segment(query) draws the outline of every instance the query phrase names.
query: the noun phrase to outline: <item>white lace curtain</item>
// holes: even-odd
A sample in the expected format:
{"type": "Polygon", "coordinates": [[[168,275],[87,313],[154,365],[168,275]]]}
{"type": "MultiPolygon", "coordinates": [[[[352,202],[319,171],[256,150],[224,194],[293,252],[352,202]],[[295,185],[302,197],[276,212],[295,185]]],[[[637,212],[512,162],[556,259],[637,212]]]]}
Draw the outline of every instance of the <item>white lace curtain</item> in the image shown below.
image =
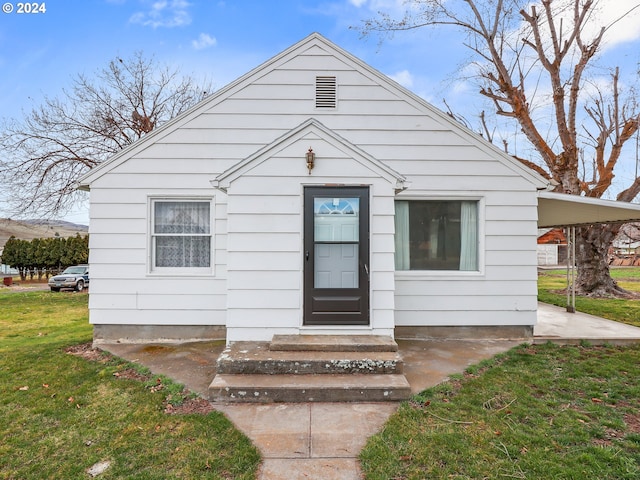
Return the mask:
{"type": "Polygon", "coordinates": [[[210,206],[209,202],[192,202],[158,201],[154,203],[154,230],[155,266],[172,268],[187,267],[209,267],[211,251],[210,206]]]}

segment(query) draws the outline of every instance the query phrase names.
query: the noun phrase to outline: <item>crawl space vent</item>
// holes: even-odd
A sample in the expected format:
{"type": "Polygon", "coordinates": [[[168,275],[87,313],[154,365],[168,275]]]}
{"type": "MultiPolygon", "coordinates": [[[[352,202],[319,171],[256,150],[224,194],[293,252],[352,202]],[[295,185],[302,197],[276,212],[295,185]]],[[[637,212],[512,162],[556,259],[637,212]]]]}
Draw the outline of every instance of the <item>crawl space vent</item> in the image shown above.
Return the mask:
{"type": "Polygon", "coordinates": [[[316,108],[336,108],[336,76],[316,76],[316,108]]]}

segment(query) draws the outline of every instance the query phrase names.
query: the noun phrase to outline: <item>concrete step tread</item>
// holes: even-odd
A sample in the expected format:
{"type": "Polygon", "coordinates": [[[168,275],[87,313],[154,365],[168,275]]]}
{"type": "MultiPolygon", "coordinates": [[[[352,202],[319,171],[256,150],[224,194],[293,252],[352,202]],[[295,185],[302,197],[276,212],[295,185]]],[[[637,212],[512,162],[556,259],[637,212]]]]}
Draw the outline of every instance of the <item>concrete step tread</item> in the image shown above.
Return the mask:
{"type": "Polygon", "coordinates": [[[366,374],[398,374],[404,371],[404,363],[401,356],[398,352],[354,352],[350,351],[342,352],[310,351],[272,351],[267,342],[236,342],[225,349],[217,360],[217,372],[223,374],[366,374]]]}
{"type": "Polygon", "coordinates": [[[336,388],[347,389],[351,388],[358,389],[377,388],[410,389],[409,383],[404,375],[398,374],[362,374],[340,375],[329,374],[323,375],[291,375],[229,374],[218,374],[214,378],[208,389],[242,388],[251,389],[289,389],[293,388],[300,389],[322,388],[327,389],[336,388]]]}
{"type": "Polygon", "coordinates": [[[398,350],[398,345],[390,336],[372,335],[274,335],[270,345],[270,349],[276,351],[320,351],[343,352],[347,351],[358,352],[379,352],[383,351],[394,352],[398,350]]]}
{"type": "Polygon", "coordinates": [[[267,342],[235,342],[225,349],[220,356],[220,360],[224,361],[232,359],[237,361],[248,360],[254,361],[259,360],[305,361],[357,360],[369,359],[379,361],[402,361],[402,358],[397,351],[325,351],[303,350],[273,350],[267,342]]]}
{"type": "Polygon", "coordinates": [[[322,402],[393,402],[406,400],[411,394],[410,386],[404,375],[392,374],[377,375],[371,374],[331,375],[231,375],[217,374],[209,388],[209,399],[214,402],[249,403],[259,403],[284,402],[289,403],[322,402]]]}

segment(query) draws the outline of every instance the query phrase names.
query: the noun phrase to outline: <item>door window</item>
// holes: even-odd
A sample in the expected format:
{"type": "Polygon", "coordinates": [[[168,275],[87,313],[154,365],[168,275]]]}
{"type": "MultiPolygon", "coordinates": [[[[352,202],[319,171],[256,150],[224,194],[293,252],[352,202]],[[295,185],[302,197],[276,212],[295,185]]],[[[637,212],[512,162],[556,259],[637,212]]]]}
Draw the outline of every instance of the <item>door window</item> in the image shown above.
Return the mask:
{"type": "Polygon", "coordinates": [[[359,288],[359,233],[360,199],[351,197],[343,198],[316,198],[314,200],[314,245],[315,263],[314,288],[359,288]]]}

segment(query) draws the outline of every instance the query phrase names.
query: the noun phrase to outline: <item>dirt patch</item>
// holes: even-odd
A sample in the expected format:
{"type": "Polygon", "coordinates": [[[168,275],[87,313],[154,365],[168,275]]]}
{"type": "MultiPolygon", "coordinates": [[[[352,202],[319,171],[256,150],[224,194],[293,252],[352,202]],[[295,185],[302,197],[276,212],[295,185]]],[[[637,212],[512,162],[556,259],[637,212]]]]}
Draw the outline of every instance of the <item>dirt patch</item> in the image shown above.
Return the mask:
{"type": "Polygon", "coordinates": [[[202,415],[207,414],[214,410],[214,409],[211,403],[203,398],[198,397],[196,398],[187,399],[180,405],[176,406],[169,404],[165,405],[164,413],[173,415],[192,414],[200,414],[202,415]]]}
{"type": "Polygon", "coordinates": [[[1,289],[7,292],[13,293],[33,291],[46,291],[50,289],[47,283],[35,282],[32,283],[28,282],[16,282],[9,286],[5,286],[4,284],[0,283],[0,289],[1,289]]]}
{"type": "Polygon", "coordinates": [[[636,433],[636,434],[640,433],[640,414],[635,414],[628,413],[623,416],[625,422],[627,426],[628,431],[632,433],[636,433]]]}
{"type": "Polygon", "coordinates": [[[66,353],[77,356],[89,361],[102,362],[103,363],[109,359],[109,354],[99,349],[93,347],[91,343],[86,343],[67,347],[65,350],[66,353]]]}
{"type": "Polygon", "coordinates": [[[124,379],[134,380],[144,382],[152,378],[148,375],[145,375],[138,372],[132,368],[128,368],[114,373],[113,376],[117,378],[124,379]]]}

